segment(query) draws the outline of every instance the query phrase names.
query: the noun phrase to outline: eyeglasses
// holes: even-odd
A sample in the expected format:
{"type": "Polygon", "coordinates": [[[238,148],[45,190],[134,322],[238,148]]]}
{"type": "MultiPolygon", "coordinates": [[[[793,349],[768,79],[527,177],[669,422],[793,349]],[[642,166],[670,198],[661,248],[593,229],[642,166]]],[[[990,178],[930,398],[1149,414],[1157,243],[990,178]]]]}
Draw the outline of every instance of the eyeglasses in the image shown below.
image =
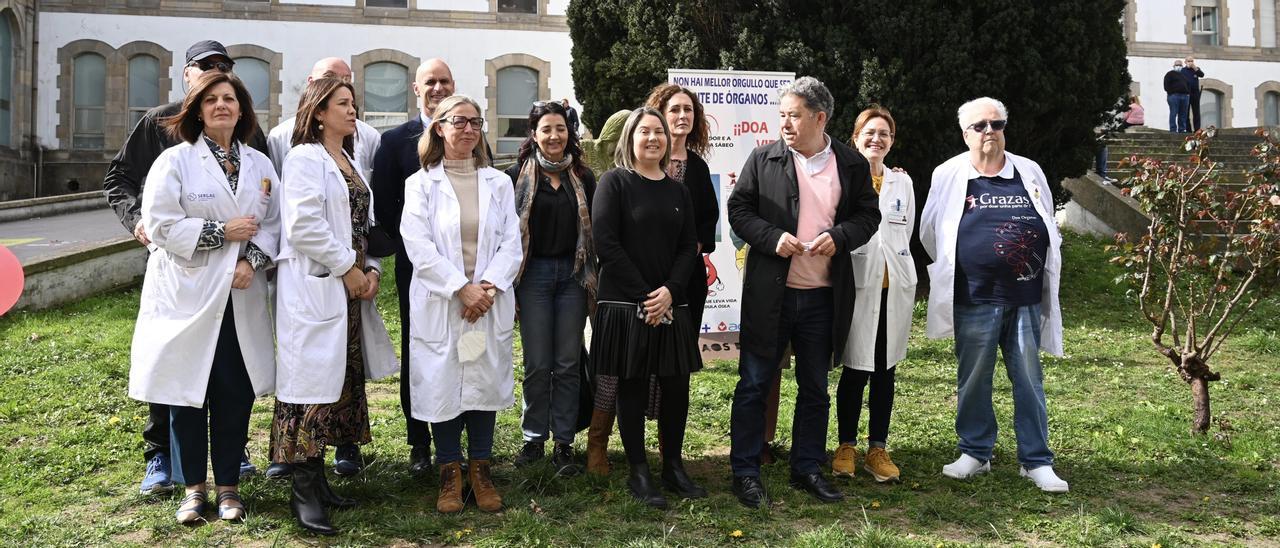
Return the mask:
{"type": "Polygon", "coordinates": [[[442,120],[442,122],[449,123],[456,129],[462,129],[469,124],[473,130],[477,130],[478,131],[483,129],[485,121],[483,117],[476,117],[470,118],[458,115],[442,120]]]}
{"type": "Polygon", "coordinates": [[[988,121],[984,120],[970,125],[965,129],[971,129],[978,133],[984,133],[989,125],[993,131],[1001,131],[1005,129],[1007,125],[1007,120],[994,120],[988,121]]]}
{"type": "Polygon", "coordinates": [[[888,131],[873,131],[870,130],[866,131],[862,131],[859,135],[864,138],[871,138],[878,137],[882,140],[889,140],[893,138],[894,134],[888,131]]]}
{"type": "Polygon", "coordinates": [[[199,60],[197,61],[193,61],[187,66],[198,67],[203,71],[216,70],[226,73],[231,72],[234,62],[222,61],[215,61],[199,60]]]}

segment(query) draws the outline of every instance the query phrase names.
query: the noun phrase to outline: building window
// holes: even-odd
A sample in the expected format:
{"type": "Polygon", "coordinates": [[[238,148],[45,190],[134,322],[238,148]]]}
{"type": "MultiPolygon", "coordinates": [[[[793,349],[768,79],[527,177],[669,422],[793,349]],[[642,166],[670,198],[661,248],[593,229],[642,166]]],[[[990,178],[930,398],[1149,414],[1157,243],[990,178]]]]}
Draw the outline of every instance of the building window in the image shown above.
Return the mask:
{"type": "Polygon", "coordinates": [[[0,146],[12,147],[13,74],[14,48],[12,27],[10,26],[7,14],[0,13],[0,146]]]}
{"type": "Polygon", "coordinates": [[[1220,128],[1226,127],[1223,123],[1223,114],[1224,94],[1218,91],[1209,89],[1204,89],[1201,96],[1200,105],[1202,123],[1201,127],[1206,128],[1210,126],[1220,128]]]}
{"type": "Polygon", "coordinates": [[[366,0],[365,7],[387,8],[407,8],[408,0],[366,0]]]}
{"type": "Polygon", "coordinates": [[[538,100],[539,75],[537,71],[524,66],[511,66],[497,70],[497,153],[515,153],[528,134],[528,116],[532,104],[538,100]]]}
{"type": "Polygon", "coordinates": [[[1280,92],[1271,91],[1264,94],[1263,101],[1264,125],[1269,126],[1280,126],[1280,92]]]}
{"type": "Polygon", "coordinates": [[[408,68],[398,63],[390,62],[377,62],[366,65],[364,69],[363,80],[364,99],[363,100],[364,120],[381,131],[408,121],[409,106],[406,91],[410,85],[408,68]]]}
{"type": "Polygon", "coordinates": [[[106,61],[103,56],[93,53],[86,53],[75,57],[72,64],[73,96],[72,149],[101,150],[104,145],[104,137],[106,74],[106,61]]]}
{"type": "Polygon", "coordinates": [[[1259,27],[1259,47],[1268,48],[1273,48],[1277,46],[1277,22],[1276,3],[1271,1],[1264,0],[1258,3],[1259,27]]]}
{"type": "Polygon", "coordinates": [[[497,11],[501,13],[538,14],[537,0],[498,0],[497,11]]]}
{"type": "Polygon", "coordinates": [[[160,77],[159,60],[149,55],[136,55],[129,60],[128,69],[128,98],[129,128],[134,127],[146,112],[151,108],[160,104],[160,77]]]}
{"type": "MultiPolygon", "coordinates": [[[[253,101],[252,108],[259,124],[265,131],[269,131],[270,125],[270,68],[268,62],[252,57],[242,57],[234,59],[235,65],[234,72],[245,84],[253,101]]],[[[242,104],[241,109],[246,108],[242,104]]]]}
{"type": "Polygon", "coordinates": [[[1220,45],[1219,22],[1219,11],[1215,1],[1208,2],[1196,2],[1191,7],[1191,44],[1215,46],[1220,45]]]}

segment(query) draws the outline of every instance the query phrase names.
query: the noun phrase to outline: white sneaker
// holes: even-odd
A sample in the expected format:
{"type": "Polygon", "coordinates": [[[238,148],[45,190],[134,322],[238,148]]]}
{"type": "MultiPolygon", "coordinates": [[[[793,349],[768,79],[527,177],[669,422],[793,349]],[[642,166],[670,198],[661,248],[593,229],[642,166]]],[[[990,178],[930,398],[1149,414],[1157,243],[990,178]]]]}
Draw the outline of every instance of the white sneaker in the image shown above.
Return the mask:
{"type": "Polygon", "coordinates": [[[956,479],[967,479],[974,476],[985,473],[990,472],[990,463],[981,461],[966,454],[961,454],[959,458],[954,462],[944,466],[942,472],[944,476],[956,479]]]}
{"type": "Polygon", "coordinates": [[[1024,467],[1020,467],[1020,475],[1031,479],[1040,490],[1051,493],[1066,493],[1069,489],[1069,483],[1059,478],[1055,473],[1052,466],[1042,466],[1029,470],[1024,467]]]}

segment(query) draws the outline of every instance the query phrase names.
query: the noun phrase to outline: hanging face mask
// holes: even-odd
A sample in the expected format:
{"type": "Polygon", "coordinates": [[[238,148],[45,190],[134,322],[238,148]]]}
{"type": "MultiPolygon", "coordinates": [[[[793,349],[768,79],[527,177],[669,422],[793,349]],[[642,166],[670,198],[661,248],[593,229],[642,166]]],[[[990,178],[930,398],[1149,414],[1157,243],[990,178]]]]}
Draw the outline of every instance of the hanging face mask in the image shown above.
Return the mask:
{"type": "MultiPolygon", "coordinates": [[[[488,335],[484,326],[483,317],[474,323],[463,322],[463,332],[459,338],[457,346],[458,359],[460,363],[465,363],[478,361],[486,355],[488,335]]],[[[496,297],[496,290],[489,288],[488,293],[491,298],[496,297]]]]}

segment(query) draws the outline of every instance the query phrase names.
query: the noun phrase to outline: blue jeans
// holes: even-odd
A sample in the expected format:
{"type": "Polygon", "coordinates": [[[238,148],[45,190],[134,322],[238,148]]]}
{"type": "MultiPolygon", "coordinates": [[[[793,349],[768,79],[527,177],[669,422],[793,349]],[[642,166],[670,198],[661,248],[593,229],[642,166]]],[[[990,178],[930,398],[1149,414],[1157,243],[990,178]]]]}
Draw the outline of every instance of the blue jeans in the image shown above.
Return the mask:
{"type": "Polygon", "coordinates": [[[549,430],[557,443],[572,443],[576,432],[579,399],[580,359],[587,311],[585,290],[573,276],[574,256],[558,258],[530,257],[516,290],[524,361],[522,426],[524,441],[545,443],[549,430]]]}
{"type": "Polygon", "coordinates": [[[1174,132],[1185,133],[1190,131],[1189,117],[1190,97],[1188,94],[1169,94],[1167,100],[1169,107],[1169,131],[1174,132]]]}
{"type": "Polygon", "coordinates": [[[779,323],[779,332],[772,351],[768,356],[742,351],[739,363],[739,379],[734,394],[731,415],[731,465],[734,476],[759,476],[759,456],[764,444],[764,415],[765,399],[780,365],[779,361],[788,341],[793,348],[796,364],[794,369],[798,388],[792,432],[793,442],[790,464],[794,473],[808,474],[817,472],[826,459],[825,445],[829,415],[828,375],[832,366],[833,323],[834,311],[833,291],[829,288],[802,290],[786,288],[779,323]]]}
{"type": "Polygon", "coordinates": [[[1011,383],[1014,406],[1014,424],[1019,462],[1029,469],[1053,464],[1054,453],[1048,447],[1047,413],[1039,355],[1040,335],[1040,304],[1016,307],[980,304],[966,305],[958,303],[954,304],[955,352],[958,363],[958,406],[955,426],[961,452],[983,462],[990,461],[996,440],[997,423],[992,404],[992,386],[997,346],[1002,351],[1007,375],[1011,383]]]}
{"type": "Polygon", "coordinates": [[[429,424],[436,448],[437,464],[445,464],[462,461],[461,435],[465,426],[468,436],[467,458],[471,460],[485,460],[491,457],[496,419],[496,411],[487,411],[469,410],[448,421],[429,424]]]}

